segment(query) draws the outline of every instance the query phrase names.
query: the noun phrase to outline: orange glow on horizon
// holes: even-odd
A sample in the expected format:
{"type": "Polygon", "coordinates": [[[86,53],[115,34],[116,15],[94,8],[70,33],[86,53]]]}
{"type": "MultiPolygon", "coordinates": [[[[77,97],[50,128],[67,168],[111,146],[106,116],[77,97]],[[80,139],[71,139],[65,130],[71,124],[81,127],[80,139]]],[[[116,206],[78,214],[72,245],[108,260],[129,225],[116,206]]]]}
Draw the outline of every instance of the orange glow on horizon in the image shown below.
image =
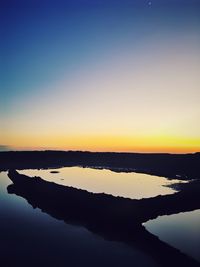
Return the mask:
{"type": "Polygon", "coordinates": [[[41,150],[45,149],[66,150],[72,150],[102,152],[121,152],[156,153],[192,153],[200,151],[200,138],[184,138],[164,136],[142,136],[140,137],[122,136],[60,136],[52,137],[43,135],[45,136],[37,136],[37,138],[32,136],[23,136],[19,137],[12,143],[9,146],[17,150],[41,150]]]}

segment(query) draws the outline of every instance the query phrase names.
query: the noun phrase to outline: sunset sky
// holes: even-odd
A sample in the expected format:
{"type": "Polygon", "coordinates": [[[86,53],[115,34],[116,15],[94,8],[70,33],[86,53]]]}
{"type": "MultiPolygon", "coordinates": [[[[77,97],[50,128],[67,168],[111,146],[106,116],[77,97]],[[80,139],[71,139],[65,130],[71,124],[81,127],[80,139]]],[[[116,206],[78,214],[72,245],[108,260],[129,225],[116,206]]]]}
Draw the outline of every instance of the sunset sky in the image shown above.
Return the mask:
{"type": "Polygon", "coordinates": [[[1,22],[0,37],[0,149],[63,149],[101,151],[172,152],[181,153],[200,151],[200,0],[76,0],[72,1],[50,0],[7,0],[0,3],[0,18],[1,22]]]}

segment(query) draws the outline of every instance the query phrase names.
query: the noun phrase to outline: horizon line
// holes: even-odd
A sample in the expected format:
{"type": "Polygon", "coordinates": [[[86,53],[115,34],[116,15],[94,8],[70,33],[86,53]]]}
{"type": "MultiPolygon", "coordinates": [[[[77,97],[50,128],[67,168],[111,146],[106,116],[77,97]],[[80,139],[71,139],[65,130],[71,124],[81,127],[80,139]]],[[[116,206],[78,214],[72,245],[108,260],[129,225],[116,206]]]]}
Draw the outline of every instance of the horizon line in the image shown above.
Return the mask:
{"type": "Polygon", "coordinates": [[[75,150],[67,149],[69,150],[61,149],[48,149],[43,148],[39,149],[22,149],[4,150],[0,150],[0,154],[2,152],[66,152],[83,153],[107,153],[124,154],[168,154],[179,155],[196,154],[200,153],[200,151],[188,152],[179,152],[181,153],[175,152],[145,152],[127,151],[99,151],[81,150],[75,150]]]}

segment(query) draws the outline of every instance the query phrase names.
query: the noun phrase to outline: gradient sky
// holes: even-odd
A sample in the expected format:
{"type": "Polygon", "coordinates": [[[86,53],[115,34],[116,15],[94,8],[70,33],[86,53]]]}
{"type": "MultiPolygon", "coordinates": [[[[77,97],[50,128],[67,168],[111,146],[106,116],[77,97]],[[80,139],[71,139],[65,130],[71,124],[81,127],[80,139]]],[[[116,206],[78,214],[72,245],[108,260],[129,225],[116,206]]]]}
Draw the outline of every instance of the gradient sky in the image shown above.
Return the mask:
{"type": "Polygon", "coordinates": [[[99,151],[188,152],[200,151],[200,9],[200,0],[154,0],[150,1],[140,0],[78,0],[71,1],[51,0],[7,0],[0,3],[0,17],[1,23],[0,40],[0,148],[12,147],[21,149],[50,148],[99,151]]]}

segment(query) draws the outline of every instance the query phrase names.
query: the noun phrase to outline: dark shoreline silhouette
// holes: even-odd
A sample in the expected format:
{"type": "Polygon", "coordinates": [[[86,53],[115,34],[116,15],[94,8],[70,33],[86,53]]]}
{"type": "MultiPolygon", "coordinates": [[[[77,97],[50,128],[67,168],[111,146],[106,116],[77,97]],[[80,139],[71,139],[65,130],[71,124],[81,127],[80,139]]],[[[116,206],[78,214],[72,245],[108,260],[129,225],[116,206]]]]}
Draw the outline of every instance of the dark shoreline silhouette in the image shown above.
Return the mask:
{"type": "Polygon", "coordinates": [[[187,180],[200,178],[200,152],[192,154],[153,154],[131,153],[91,152],[69,151],[11,151],[9,152],[0,152],[0,171],[5,171],[9,169],[26,169],[55,168],[71,166],[75,166],[99,168],[105,168],[117,172],[140,172],[160,176],[164,176],[168,178],[175,178],[187,180]]]}
{"type": "Polygon", "coordinates": [[[8,186],[8,192],[18,195],[26,199],[34,208],[38,207],[44,212],[59,220],[63,220],[67,223],[81,225],[85,227],[89,230],[109,240],[120,241],[124,242],[143,251],[152,257],[162,266],[200,266],[199,263],[163,242],[146,230],[142,223],[150,219],[156,218],[157,216],[167,214],[172,214],[180,212],[188,211],[200,208],[200,181],[198,180],[189,183],[181,185],[182,189],[180,192],[170,195],[138,200],[133,200],[120,197],[114,197],[110,195],[90,193],[84,190],[80,190],[72,187],[68,187],[45,181],[39,177],[31,177],[19,174],[16,170],[9,170],[8,176],[12,180],[13,184],[8,186]]]}

